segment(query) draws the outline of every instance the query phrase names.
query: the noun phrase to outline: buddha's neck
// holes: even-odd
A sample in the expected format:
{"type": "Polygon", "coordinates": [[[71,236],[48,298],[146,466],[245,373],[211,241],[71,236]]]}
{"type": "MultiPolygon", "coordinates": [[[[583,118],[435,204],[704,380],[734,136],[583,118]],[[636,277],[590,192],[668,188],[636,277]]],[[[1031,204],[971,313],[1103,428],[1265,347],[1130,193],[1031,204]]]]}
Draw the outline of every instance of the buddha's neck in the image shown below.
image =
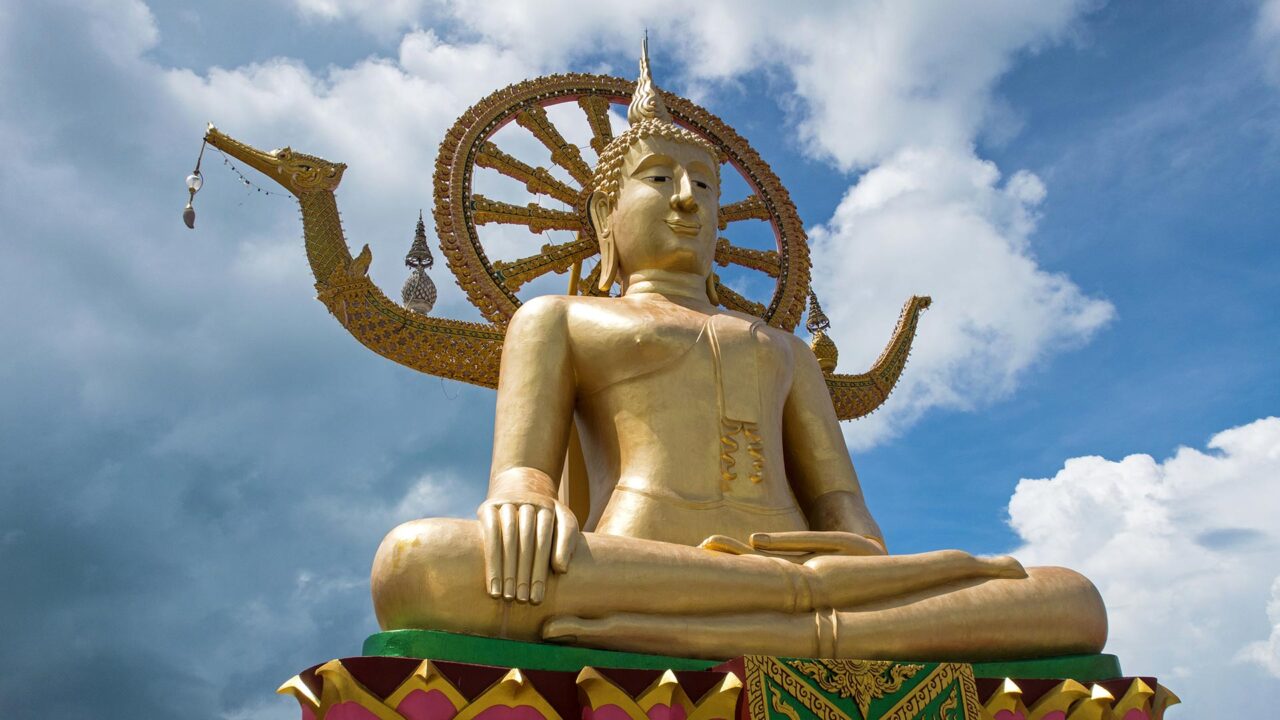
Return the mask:
{"type": "Polygon", "coordinates": [[[635,272],[629,275],[625,295],[629,297],[645,294],[651,294],[688,299],[704,304],[709,304],[706,287],[706,277],[699,274],[655,269],[648,269],[635,272]]]}

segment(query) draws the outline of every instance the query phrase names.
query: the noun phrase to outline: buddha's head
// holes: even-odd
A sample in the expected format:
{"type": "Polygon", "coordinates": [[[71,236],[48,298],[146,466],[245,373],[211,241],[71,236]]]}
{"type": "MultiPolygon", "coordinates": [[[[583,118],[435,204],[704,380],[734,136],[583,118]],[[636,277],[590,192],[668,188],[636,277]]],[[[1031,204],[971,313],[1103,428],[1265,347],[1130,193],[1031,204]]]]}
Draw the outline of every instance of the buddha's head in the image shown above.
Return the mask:
{"type": "Polygon", "coordinates": [[[719,159],[715,147],[692,132],[675,124],[651,80],[646,47],[642,52],[639,79],[628,112],[630,128],[612,141],[602,152],[594,174],[588,211],[601,249],[600,289],[608,290],[617,279],[625,290],[629,274],[645,270],[664,270],[697,274],[708,279],[708,293],[715,302],[711,272],[718,228],[719,182],[719,159]]]}

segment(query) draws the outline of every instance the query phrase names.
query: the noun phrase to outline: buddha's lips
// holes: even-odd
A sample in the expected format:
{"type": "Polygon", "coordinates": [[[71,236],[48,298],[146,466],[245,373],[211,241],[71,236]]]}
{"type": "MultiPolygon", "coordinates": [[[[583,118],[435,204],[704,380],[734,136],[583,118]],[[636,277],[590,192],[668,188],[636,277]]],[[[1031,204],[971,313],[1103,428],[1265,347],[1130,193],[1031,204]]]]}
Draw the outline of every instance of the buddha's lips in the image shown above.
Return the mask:
{"type": "Polygon", "coordinates": [[[667,220],[666,223],[676,234],[688,236],[697,236],[701,229],[700,223],[692,223],[676,220],[667,220]]]}

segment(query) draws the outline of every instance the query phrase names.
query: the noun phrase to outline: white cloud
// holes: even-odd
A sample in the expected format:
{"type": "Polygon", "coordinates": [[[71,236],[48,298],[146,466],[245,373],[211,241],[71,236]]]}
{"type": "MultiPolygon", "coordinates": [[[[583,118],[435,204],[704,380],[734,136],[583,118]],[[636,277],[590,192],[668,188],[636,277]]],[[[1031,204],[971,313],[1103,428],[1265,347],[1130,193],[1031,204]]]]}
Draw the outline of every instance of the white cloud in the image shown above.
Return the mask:
{"type": "Polygon", "coordinates": [[[384,38],[394,35],[397,31],[415,26],[421,15],[437,3],[430,0],[291,0],[300,15],[306,19],[320,21],[356,21],[364,28],[384,38]]]}
{"type": "Polygon", "coordinates": [[[430,474],[425,474],[416,481],[394,507],[387,528],[418,518],[445,516],[466,516],[472,513],[473,507],[458,502],[458,496],[467,494],[459,492],[465,484],[451,476],[438,478],[430,474]]]}
{"type": "Polygon", "coordinates": [[[129,65],[135,62],[138,55],[154,46],[159,38],[159,31],[149,7],[140,0],[91,0],[81,6],[83,16],[88,24],[88,34],[96,49],[103,56],[120,65],[129,65]]]}
{"type": "Polygon", "coordinates": [[[997,167],[968,153],[934,148],[905,150],[869,172],[847,192],[830,222],[811,230],[814,260],[814,285],[832,321],[833,337],[843,352],[839,370],[856,373],[869,365],[889,337],[902,303],[912,294],[931,295],[935,301],[922,320],[910,363],[897,389],[881,411],[846,427],[846,436],[855,447],[865,447],[891,436],[932,407],[966,409],[1008,395],[1029,367],[1055,350],[1083,343],[1115,313],[1109,303],[1087,297],[1065,276],[1046,272],[1035,263],[1029,241],[1046,188],[1033,173],[1019,172],[1002,182],[997,167]]]}
{"type": "Polygon", "coordinates": [[[1237,659],[1254,662],[1264,668],[1275,677],[1280,678],[1280,578],[1278,576],[1271,589],[1271,598],[1267,605],[1267,616],[1272,627],[1268,638],[1249,644],[1238,654],[1237,659]]]}
{"type": "MultiPolygon", "coordinates": [[[[354,19],[382,32],[389,26],[410,27],[445,15],[495,46],[510,49],[528,62],[559,69],[585,53],[611,52],[630,57],[644,28],[650,29],[655,53],[678,57],[691,80],[732,80],[757,69],[781,69],[792,78],[799,99],[800,129],[811,150],[846,168],[868,167],[910,145],[965,147],[999,108],[992,103],[992,87],[1019,54],[1061,38],[1092,3],[1079,0],[1056,0],[1035,3],[1001,2],[976,4],[864,2],[799,6],[773,2],[709,2],[692,5],[664,0],[652,2],[550,0],[533,4],[516,0],[458,0],[436,3],[404,1],[372,9],[368,0],[293,0],[299,8],[318,17],[354,19]]],[[[629,75],[634,65],[627,63],[618,71],[629,75]]]]}
{"type": "Polygon", "coordinates": [[[1280,597],[1280,539],[1274,522],[1280,501],[1280,418],[1271,417],[1218,433],[1208,443],[1208,452],[1184,447],[1162,463],[1147,455],[1133,455],[1116,462],[1097,457],[1071,458],[1053,479],[1021,480],[1009,504],[1010,523],[1025,544],[1014,553],[1028,565],[1050,564],[1073,567],[1095,580],[1107,604],[1112,628],[1108,651],[1119,655],[1127,672],[1156,675],[1184,699],[1186,717],[1260,717],[1280,699],[1280,597]]]}
{"type": "Polygon", "coordinates": [[[383,498],[364,484],[354,483],[347,487],[335,488],[322,495],[309,496],[301,500],[307,515],[325,524],[361,537],[367,536],[371,528],[383,533],[398,525],[411,520],[428,517],[472,517],[476,508],[483,499],[484,482],[463,482],[451,472],[428,471],[411,482],[399,498],[383,498]]]}
{"type": "MultiPolygon", "coordinates": [[[[721,66],[720,73],[737,72],[778,57],[791,76],[802,102],[800,132],[812,151],[846,169],[868,168],[911,146],[966,147],[992,117],[992,87],[1020,52],[1049,41],[1064,32],[1085,4],[1071,1],[1035,3],[933,4],[893,3],[854,3],[797,17],[793,6],[773,4],[774,17],[758,17],[750,29],[752,41],[740,66],[721,66]]],[[[711,31],[705,39],[708,48],[721,49],[732,41],[711,31]]]]}

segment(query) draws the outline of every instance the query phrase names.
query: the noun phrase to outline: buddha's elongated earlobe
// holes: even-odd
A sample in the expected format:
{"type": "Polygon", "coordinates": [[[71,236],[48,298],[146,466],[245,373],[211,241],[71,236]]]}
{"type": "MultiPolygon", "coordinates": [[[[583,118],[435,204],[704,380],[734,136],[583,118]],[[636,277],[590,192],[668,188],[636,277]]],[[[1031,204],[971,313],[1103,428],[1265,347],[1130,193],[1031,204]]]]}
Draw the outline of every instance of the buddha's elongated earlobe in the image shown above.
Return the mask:
{"type": "Polygon", "coordinates": [[[601,269],[598,284],[598,289],[605,292],[609,291],[617,278],[618,272],[618,266],[616,248],[609,224],[609,215],[612,209],[608,197],[599,192],[592,194],[588,206],[590,219],[599,245],[601,269]]]}
{"type": "Polygon", "coordinates": [[[716,287],[718,280],[717,274],[713,271],[707,276],[706,283],[706,290],[708,298],[712,305],[716,306],[720,306],[720,301],[716,287]]]}
{"type": "Polygon", "coordinates": [[[608,232],[598,235],[601,253],[601,265],[602,271],[599,277],[598,289],[605,292],[610,290],[618,275],[618,268],[614,241],[608,232]]]}

